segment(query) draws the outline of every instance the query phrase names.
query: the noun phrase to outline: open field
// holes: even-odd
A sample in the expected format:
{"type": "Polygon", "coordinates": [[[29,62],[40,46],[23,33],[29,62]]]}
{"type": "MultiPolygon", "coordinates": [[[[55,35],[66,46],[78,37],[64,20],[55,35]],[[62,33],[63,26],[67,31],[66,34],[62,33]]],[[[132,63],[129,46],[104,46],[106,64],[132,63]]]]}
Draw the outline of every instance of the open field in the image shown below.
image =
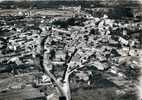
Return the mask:
{"type": "Polygon", "coordinates": [[[30,13],[31,16],[59,16],[70,17],[74,15],[74,12],[70,10],[71,11],[67,10],[69,11],[65,10],[51,9],[46,9],[48,10],[44,9],[34,9],[30,10],[26,9],[1,9],[0,12],[0,16],[5,16],[10,15],[14,16],[18,15],[19,11],[20,12],[30,13]]]}

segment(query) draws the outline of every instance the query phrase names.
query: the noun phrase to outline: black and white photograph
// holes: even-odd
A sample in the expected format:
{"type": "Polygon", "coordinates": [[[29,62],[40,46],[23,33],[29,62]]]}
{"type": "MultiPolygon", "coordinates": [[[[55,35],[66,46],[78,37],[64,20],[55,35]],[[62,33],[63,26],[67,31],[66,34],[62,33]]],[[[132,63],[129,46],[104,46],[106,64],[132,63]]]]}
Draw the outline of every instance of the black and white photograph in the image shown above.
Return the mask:
{"type": "Polygon", "coordinates": [[[142,100],[142,0],[0,0],[0,100],[142,100]]]}

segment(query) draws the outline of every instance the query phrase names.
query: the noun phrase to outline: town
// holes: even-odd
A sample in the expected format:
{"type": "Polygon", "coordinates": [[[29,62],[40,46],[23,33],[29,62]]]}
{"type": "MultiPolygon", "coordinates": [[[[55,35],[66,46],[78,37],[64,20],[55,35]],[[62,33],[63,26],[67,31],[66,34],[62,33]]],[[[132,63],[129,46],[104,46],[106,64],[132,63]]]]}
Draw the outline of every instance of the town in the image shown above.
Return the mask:
{"type": "MultiPolygon", "coordinates": [[[[115,10],[112,7],[106,10],[101,8],[93,8],[93,6],[86,8],[81,5],[70,6],[64,5],[54,8],[36,8],[32,7],[24,8],[16,7],[10,3],[10,8],[6,8],[1,7],[0,14],[0,100],[85,100],[137,100],[141,100],[142,95],[141,84],[141,74],[142,38],[142,27],[141,14],[137,10],[141,8],[135,8],[131,13],[132,9],[127,9],[122,8],[115,10]],[[118,17],[114,12],[118,10],[118,17]],[[125,12],[125,14],[120,14],[121,12],[125,12]],[[111,10],[114,13],[110,13],[111,10]]],[[[24,1],[16,4],[17,5],[26,4],[32,5],[28,2],[24,1]]],[[[1,5],[5,5],[5,3],[1,3],[1,5]]]]}

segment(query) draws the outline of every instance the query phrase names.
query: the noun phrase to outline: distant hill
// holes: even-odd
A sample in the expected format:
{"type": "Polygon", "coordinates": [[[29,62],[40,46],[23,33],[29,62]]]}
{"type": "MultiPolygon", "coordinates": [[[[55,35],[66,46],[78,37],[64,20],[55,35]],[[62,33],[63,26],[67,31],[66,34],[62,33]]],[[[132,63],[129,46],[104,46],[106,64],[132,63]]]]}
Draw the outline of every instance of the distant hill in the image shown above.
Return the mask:
{"type": "Polygon", "coordinates": [[[25,8],[35,8],[39,9],[54,8],[58,8],[64,6],[69,6],[71,7],[76,6],[80,6],[83,8],[81,9],[90,8],[88,9],[92,8],[97,10],[93,10],[93,13],[97,11],[97,13],[102,13],[98,15],[101,15],[105,13],[110,13],[110,14],[115,16],[115,18],[117,14],[119,19],[120,16],[126,16],[124,17],[131,16],[129,17],[138,16],[142,16],[141,12],[142,12],[141,8],[142,1],[140,0],[9,0],[11,1],[5,0],[2,1],[0,0],[0,8],[3,9],[8,9],[25,8]],[[99,7],[99,11],[98,9],[99,7]]]}
{"type": "Polygon", "coordinates": [[[130,7],[139,7],[137,6],[141,3],[139,1],[141,0],[123,0],[123,3],[122,0],[0,0],[1,2],[0,1],[0,6],[1,8],[5,8],[7,7],[9,8],[14,7],[12,8],[16,7],[14,8],[19,7],[23,7],[25,8],[31,6],[29,7],[45,8],[52,8],[56,7],[54,8],[61,6],[61,5],[72,6],[78,6],[80,5],[84,8],[97,7],[113,7],[115,6],[119,7],[117,6],[130,7]]]}

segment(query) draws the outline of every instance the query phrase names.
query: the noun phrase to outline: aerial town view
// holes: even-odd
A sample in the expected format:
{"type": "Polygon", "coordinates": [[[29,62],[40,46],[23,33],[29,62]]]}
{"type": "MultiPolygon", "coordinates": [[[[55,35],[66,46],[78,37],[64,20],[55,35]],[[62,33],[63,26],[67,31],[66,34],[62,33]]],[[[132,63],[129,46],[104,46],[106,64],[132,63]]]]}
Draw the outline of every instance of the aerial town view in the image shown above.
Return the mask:
{"type": "Polygon", "coordinates": [[[142,100],[142,0],[0,0],[0,100],[142,100]]]}

